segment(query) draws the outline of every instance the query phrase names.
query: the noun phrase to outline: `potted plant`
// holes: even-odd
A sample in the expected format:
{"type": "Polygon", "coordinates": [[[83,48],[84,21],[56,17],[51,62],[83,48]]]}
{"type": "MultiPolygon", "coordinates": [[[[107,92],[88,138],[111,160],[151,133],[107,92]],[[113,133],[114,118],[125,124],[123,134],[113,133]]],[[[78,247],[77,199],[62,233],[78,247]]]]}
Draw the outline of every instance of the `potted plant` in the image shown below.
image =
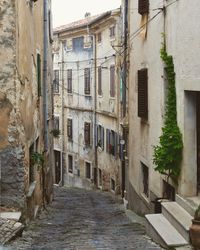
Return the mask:
{"type": "Polygon", "coordinates": [[[52,129],[50,133],[56,138],[58,138],[60,135],[60,130],[56,129],[52,129]]]}
{"type": "Polygon", "coordinates": [[[194,247],[196,250],[200,250],[200,203],[196,210],[194,215],[194,219],[192,221],[192,226],[191,226],[189,231],[190,235],[191,242],[194,247]]]}

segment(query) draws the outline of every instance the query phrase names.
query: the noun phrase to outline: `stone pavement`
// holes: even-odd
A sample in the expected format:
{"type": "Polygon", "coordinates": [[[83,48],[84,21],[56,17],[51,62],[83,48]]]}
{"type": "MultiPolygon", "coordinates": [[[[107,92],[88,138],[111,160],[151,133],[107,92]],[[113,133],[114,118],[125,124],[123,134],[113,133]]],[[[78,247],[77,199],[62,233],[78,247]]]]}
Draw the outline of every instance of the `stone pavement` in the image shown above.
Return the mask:
{"type": "Polygon", "coordinates": [[[47,210],[42,212],[39,217],[28,226],[21,237],[7,245],[10,249],[25,250],[38,250],[63,250],[110,250],[137,249],[142,250],[146,249],[155,250],[161,249],[159,246],[152,242],[146,234],[144,226],[136,222],[132,222],[126,215],[122,204],[120,204],[112,194],[93,190],[86,190],[74,188],[60,188],[56,187],[54,201],[48,206],[47,210]]]}
{"type": "Polygon", "coordinates": [[[24,227],[21,223],[13,219],[9,219],[3,218],[0,217],[0,244],[4,245],[6,243],[21,233],[24,227]]]}

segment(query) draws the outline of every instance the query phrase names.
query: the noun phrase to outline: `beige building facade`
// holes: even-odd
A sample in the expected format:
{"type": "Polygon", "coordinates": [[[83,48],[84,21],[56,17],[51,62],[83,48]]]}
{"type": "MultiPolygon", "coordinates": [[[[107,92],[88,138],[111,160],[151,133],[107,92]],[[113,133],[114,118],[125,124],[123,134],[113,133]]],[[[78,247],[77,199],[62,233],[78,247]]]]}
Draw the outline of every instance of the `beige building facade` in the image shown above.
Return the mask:
{"type": "Polygon", "coordinates": [[[151,1],[142,1],[147,4],[142,7],[140,1],[128,1],[130,10],[136,10],[129,12],[129,51],[130,55],[129,78],[129,169],[129,187],[128,194],[130,207],[143,214],[154,211],[154,207],[151,201],[159,197],[163,197],[175,200],[177,194],[182,197],[197,197],[199,194],[200,173],[199,160],[199,93],[200,89],[198,84],[200,76],[199,71],[200,64],[197,58],[200,53],[199,42],[199,34],[193,30],[199,30],[199,14],[197,10],[199,5],[199,1],[193,1],[189,6],[187,0],[179,1],[151,1]],[[155,165],[153,162],[154,146],[158,145],[162,130],[166,106],[167,81],[164,68],[165,66],[160,56],[160,50],[164,41],[163,34],[165,38],[167,53],[173,57],[175,74],[176,88],[177,120],[183,139],[183,150],[181,166],[181,170],[177,183],[171,179],[167,180],[166,176],[162,175],[155,171],[155,165]],[[141,73],[145,77],[146,86],[141,87],[141,73]],[[144,106],[141,115],[141,101],[144,106]],[[193,17],[188,19],[188,16],[193,17]]]}
{"type": "Polygon", "coordinates": [[[120,10],[114,10],[93,17],[89,16],[82,20],[66,25],[60,27],[54,30],[54,74],[55,78],[54,99],[54,112],[57,116],[59,121],[59,126],[55,125],[61,130],[61,135],[54,147],[56,157],[57,175],[58,175],[57,182],[62,182],[71,186],[88,187],[92,187],[96,186],[106,190],[112,190],[115,192],[120,192],[120,172],[119,149],[119,85],[120,81],[119,72],[119,57],[116,51],[121,42],[120,31],[120,10]]]}
{"type": "Polygon", "coordinates": [[[2,13],[0,24],[1,28],[0,35],[1,52],[0,53],[1,62],[0,66],[1,70],[0,82],[1,86],[0,95],[0,124],[1,122],[0,135],[1,197],[1,206],[9,207],[13,207],[23,212],[24,218],[33,218],[40,206],[51,200],[52,196],[52,169],[53,165],[52,152],[52,139],[50,135],[53,111],[52,106],[52,77],[51,48],[50,25],[51,1],[7,1],[1,1],[0,6],[2,13]],[[49,23],[44,22],[45,14],[49,23]]]}

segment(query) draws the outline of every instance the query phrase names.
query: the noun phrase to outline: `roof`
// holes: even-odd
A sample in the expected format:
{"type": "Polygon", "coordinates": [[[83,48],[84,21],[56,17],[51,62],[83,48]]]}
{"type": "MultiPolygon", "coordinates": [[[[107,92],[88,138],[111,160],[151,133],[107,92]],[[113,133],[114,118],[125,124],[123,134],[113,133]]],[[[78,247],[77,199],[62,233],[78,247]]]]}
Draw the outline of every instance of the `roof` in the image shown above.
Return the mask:
{"type": "Polygon", "coordinates": [[[72,22],[68,24],[57,27],[53,30],[54,34],[66,31],[75,30],[73,29],[83,28],[88,26],[106,17],[111,15],[112,11],[108,11],[97,15],[87,17],[87,18],[72,22]]]}

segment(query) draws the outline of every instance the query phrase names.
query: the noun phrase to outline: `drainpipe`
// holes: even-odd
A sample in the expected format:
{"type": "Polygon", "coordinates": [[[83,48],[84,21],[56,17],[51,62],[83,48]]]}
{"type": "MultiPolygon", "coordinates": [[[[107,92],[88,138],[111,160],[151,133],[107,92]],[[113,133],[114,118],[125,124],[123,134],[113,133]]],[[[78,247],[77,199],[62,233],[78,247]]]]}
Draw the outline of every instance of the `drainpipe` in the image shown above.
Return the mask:
{"type": "Polygon", "coordinates": [[[97,53],[96,38],[96,34],[94,34],[93,37],[93,41],[94,59],[94,136],[95,154],[95,167],[94,178],[94,182],[97,188],[98,186],[98,155],[96,142],[97,140],[97,107],[97,53]]]}
{"type": "Polygon", "coordinates": [[[125,0],[125,4],[124,17],[124,51],[124,57],[123,74],[123,85],[122,89],[123,91],[122,95],[123,103],[123,117],[127,116],[126,115],[126,102],[127,98],[126,93],[127,75],[127,53],[128,37],[128,0],[125,0]]]}
{"type": "MultiPolygon", "coordinates": [[[[47,96],[48,76],[47,66],[48,54],[48,0],[43,0],[43,25],[43,112],[44,138],[44,153],[46,157],[48,150],[48,126],[47,122],[48,118],[48,111],[47,96]]],[[[46,186],[45,172],[44,165],[42,168],[42,173],[43,185],[42,183],[43,189],[43,205],[45,208],[45,184],[46,186]]]]}
{"type": "Polygon", "coordinates": [[[44,121],[44,151],[47,152],[48,150],[48,126],[47,122],[48,118],[48,111],[47,96],[48,74],[47,68],[48,52],[48,0],[44,0],[43,5],[44,3],[44,9],[43,16],[44,14],[43,27],[44,34],[43,43],[43,82],[43,103],[44,121]]]}

